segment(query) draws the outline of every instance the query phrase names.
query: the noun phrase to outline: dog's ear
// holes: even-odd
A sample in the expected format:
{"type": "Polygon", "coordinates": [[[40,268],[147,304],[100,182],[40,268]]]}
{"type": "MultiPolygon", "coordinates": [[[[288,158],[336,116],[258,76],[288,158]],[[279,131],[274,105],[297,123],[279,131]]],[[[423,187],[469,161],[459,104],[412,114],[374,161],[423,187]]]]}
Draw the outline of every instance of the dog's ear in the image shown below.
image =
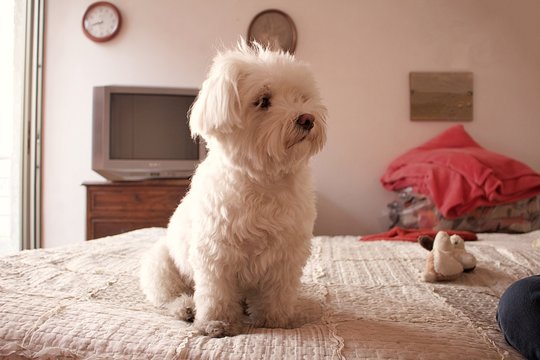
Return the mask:
{"type": "Polygon", "coordinates": [[[207,78],[204,82],[190,113],[190,124],[191,132],[193,137],[200,135],[204,138],[215,136],[220,133],[224,134],[229,133],[236,127],[241,126],[240,117],[240,99],[238,91],[238,85],[241,75],[242,61],[238,58],[236,58],[231,53],[218,55],[215,59],[207,78]]]}

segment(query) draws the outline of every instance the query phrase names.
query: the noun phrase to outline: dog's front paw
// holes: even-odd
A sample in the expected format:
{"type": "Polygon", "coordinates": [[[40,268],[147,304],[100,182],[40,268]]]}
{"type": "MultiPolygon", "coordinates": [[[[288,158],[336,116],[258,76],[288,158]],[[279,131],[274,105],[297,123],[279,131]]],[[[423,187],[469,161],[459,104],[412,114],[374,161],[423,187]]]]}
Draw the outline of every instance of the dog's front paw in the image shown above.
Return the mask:
{"type": "Polygon", "coordinates": [[[195,318],[196,311],[194,302],[193,297],[185,294],[184,294],[170,302],[165,305],[169,312],[175,316],[179,319],[184,321],[193,322],[195,318]]]}
{"type": "Polygon", "coordinates": [[[194,324],[195,328],[203,335],[206,335],[211,337],[218,338],[228,336],[232,336],[236,335],[239,331],[238,327],[228,322],[215,320],[205,321],[198,321],[196,320],[194,324]]]}
{"type": "Polygon", "coordinates": [[[255,327],[274,328],[290,328],[294,327],[294,308],[285,304],[281,304],[281,306],[261,306],[257,303],[252,303],[248,309],[251,322],[255,327]]]}

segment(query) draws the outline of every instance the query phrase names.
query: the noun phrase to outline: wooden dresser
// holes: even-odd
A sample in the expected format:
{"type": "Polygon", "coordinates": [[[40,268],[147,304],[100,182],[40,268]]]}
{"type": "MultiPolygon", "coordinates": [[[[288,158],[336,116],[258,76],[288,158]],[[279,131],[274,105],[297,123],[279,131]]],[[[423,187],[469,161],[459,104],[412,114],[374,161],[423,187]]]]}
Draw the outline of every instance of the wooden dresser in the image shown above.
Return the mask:
{"type": "Polygon", "coordinates": [[[153,180],[129,182],[87,182],[83,184],[87,189],[87,239],[89,240],[147,227],[166,227],[170,217],[188,190],[190,183],[189,179],[168,179],[164,180],[153,180]]]}

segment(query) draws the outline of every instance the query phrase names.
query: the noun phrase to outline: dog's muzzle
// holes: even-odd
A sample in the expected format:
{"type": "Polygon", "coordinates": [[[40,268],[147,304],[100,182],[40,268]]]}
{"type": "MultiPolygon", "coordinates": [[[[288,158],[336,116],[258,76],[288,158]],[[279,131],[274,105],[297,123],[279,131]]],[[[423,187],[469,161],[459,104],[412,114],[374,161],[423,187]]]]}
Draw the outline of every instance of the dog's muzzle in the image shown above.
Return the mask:
{"type": "Polygon", "coordinates": [[[310,131],[314,126],[315,119],[313,115],[305,113],[306,114],[302,114],[297,118],[296,122],[296,125],[302,128],[302,129],[306,131],[310,131]]]}

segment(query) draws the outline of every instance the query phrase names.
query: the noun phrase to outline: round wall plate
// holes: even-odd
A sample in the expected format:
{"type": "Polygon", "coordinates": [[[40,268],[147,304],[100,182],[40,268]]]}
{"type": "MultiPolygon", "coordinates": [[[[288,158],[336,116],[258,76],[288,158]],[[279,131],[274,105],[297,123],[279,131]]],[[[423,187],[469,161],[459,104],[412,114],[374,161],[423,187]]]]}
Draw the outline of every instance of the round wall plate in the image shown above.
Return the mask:
{"type": "Polygon", "coordinates": [[[270,9],[261,12],[254,17],[249,26],[248,31],[248,40],[251,44],[254,41],[273,50],[281,50],[294,53],[296,47],[297,35],[295,24],[289,16],[282,11],[274,9],[270,9]]]}

